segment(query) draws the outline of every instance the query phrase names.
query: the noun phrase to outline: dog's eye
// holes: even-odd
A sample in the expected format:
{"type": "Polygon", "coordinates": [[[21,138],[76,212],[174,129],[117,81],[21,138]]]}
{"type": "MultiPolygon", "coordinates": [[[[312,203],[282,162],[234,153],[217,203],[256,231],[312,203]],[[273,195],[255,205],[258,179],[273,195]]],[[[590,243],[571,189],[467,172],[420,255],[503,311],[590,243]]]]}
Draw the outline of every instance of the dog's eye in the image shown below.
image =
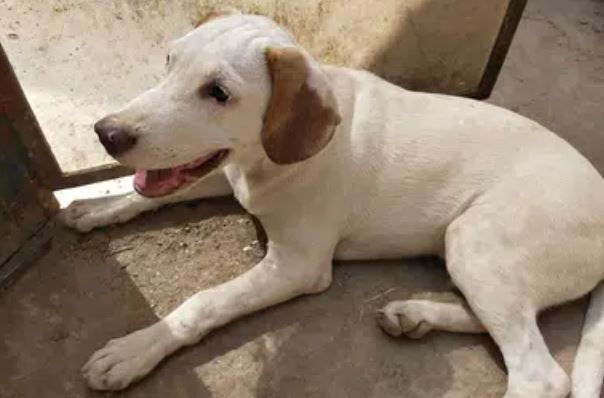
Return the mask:
{"type": "Polygon", "coordinates": [[[228,92],[218,84],[216,83],[211,83],[207,88],[207,95],[212,98],[216,100],[218,103],[223,104],[227,103],[230,97],[228,92]]]}

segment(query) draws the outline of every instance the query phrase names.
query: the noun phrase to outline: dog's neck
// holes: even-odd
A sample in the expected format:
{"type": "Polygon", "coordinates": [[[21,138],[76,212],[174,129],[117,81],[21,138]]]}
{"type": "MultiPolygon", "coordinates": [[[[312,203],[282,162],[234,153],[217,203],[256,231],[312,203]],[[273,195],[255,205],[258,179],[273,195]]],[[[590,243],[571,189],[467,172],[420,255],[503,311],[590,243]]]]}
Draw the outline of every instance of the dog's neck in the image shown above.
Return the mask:
{"type": "MultiPolygon", "coordinates": [[[[331,142],[324,149],[314,156],[304,161],[286,165],[278,165],[271,161],[265,153],[260,142],[236,153],[231,162],[224,167],[225,173],[233,189],[234,195],[246,210],[260,218],[262,215],[275,212],[281,206],[286,207],[295,202],[295,196],[300,194],[302,188],[307,192],[310,188],[309,184],[315,185],[317,190],[321,189],[321,182],[325,180],[325,176],[344,155],[340,152],[349,150],[349,127],[345,122],[338,126],[331,142]]],[[[337,78],[337,67],[326,67],[326,73],[333,76],[334,85],[337,89],[336,93],[340,101],[340,111],[346,115],[350,114],[354,100],[354,93],[352,85],[349,79],[337,78]]]]}
{"type": "Polygon", "coordinates": [[[321,171],[328,167],[327,154],[322,153],[306,161],[287,165],[277,165],[266,156],[258,157],[256,151],[249,151],[257,156],[240,154],[236,159],[225,166],[224,171],[233,189],[234,195],[243,207],[249,212],[259,217],[274,210],[276,203],[288,201],[287,195],[296,195],[296,190],[300,184],[304,184],[310,180],[319,178],[321,171]],[[272,198],[276,195],[281,195],[280,199],[272,198]],[[268,207],[269,202],[274,204],[268,207]]]}

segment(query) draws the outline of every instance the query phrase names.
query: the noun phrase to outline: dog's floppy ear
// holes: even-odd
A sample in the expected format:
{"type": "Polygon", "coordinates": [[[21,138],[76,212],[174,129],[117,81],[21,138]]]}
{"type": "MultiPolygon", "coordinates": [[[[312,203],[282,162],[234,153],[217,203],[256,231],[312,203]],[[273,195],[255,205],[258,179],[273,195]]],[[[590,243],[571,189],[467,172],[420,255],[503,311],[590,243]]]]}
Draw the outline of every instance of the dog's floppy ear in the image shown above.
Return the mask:
{"type": "Polygon", "coordinates": [[[318,153],[327,145],[341,119],[335,98],[326,75],[317,64],[299,49],[294,47],[284,47],[280,48],[267,48],[266,53],[266,60],[272,83],[272,92],[264,118],[264,123],[261,137],[263,146],[269,158],[277,164],[288,164],[303,161],[318,153]]]}
{"type": "Polygon", "coordinates": [[[195,24],[195,28],[196,28],[205,23],[213,19],[234,14],[238,14],[239,12],[237,9],[233,8],[224,8],[217,10],[211,11],[207,13],[195,24]]]}

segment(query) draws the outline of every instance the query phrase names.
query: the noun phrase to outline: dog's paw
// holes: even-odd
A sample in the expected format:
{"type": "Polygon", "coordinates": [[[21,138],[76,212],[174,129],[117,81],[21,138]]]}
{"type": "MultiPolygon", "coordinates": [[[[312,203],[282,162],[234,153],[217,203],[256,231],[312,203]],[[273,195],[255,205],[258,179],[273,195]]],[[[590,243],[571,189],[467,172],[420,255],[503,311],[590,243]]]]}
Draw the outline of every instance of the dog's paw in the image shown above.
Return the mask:
{"type": "Polygon", "coordinates": [[[134,217],[141,212],[148,209],[142,199],[130,197],[135,194],[126,194],[117,196],[73,201],[67,208],[61,211],[58,218],[66,225],[81,232],[87,232],[95,228],[117,223],[124,222],[134,217]]]}
{"type": "Polygon", "coordinates": [[[424,308],[421,302],[410,300],[408,301],[394,301],[389,303],[382,309],[378,311],[377,321],[381,328],[388,334],[394,337],[398,337],[404,335],[410,338],[418,339],[422,337],[432,330],[432,327],[425,317],[424,308]]]}
{"type": "Polygon", "coordinates": [[[167,355],[171,352],[171,338],[169,332],[160,325],[156,324],[145,329],[140,330],[121,338],[111,340],[101,349],[94,353],[82,369],[82,373],[90,388],[97,390],[121,390],[147,374],[167,355]]]}

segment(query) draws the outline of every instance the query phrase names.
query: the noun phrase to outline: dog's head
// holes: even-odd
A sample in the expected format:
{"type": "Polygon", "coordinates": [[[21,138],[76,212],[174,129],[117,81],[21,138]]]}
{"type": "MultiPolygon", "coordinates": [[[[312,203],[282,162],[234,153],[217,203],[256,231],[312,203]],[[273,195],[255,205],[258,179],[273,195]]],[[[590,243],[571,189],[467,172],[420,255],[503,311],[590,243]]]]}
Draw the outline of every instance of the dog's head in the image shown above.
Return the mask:
{"type": "Polygon", "coordinates": [[[278,165],[302,161],[314,155],[327,145],[340,119],[335,99],[328,80],[318,63],[296,45],[289,33],[268,18],[229,12],[210,14],[190,33],[172,43],[167,57],[167,77],[155,87],[134,99],[118,112],[104,118],[95,124],[95,130],[108,153],[122,163],[136,169],[135,188],[144,196],[163,196],[182,188],[239,157],[267,157],[278,165]]]}

